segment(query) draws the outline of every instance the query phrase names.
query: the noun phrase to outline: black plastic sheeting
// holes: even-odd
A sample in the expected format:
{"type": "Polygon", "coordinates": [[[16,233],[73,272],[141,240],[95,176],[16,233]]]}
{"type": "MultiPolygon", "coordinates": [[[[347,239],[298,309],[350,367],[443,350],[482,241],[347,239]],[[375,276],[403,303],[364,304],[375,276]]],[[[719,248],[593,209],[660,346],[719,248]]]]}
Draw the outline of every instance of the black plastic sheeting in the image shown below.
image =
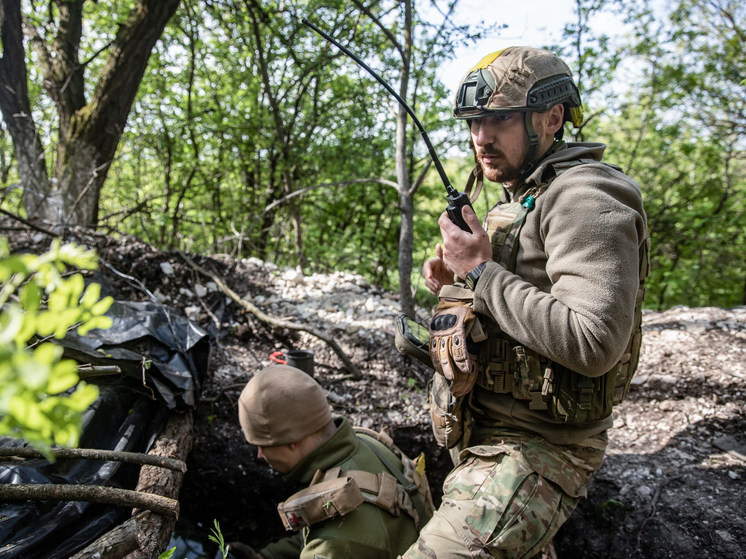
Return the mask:
{"type": "MultiPolygon", "coordinates": [[[[94,365],[117,365],[123,370],[121,375],[94,378],[87,381],[100,385],[100,396],[84,414],[79,447],[122,451],[147,452],[168,418],[170,410],[191,408],[197,404],[201,381],[208,368],[211,345],[208,335],[200,328],[163,305],[151,303],[116,302],[107,314],[115,321],[111,329],[91,332],[86,337],[70,336],[63,341],[66,357],[94,365]]],[[[0,503],[0,559],[63,559],[78,551],[129,517],[132,508],[82,502],[27,501],[12,503],[0,503]]],[[[0,483],[66,483],[100,485],[132,489],[136,487],[140,466],[108,461],[59,459],[54,464],[42,459],[17,461],[7,460],[0,462],[0,483]]],[[[0,437],[0,446],[21,446],[23,441],[0,437]]]]}
{"type": "Polygon", "coordinates": [[[115,365],[120,367],[122,375],[98,377],[94,383],[126,387],[163,402],[170,409],[184,409],[196,406],[200,383],[201,371],[207,371],[210,352],[210,341],[206,332],[190,321],[178,315],[163,305],[145,302],[115,302],[107,313],[115,322],[108,330],[98,330],[83,337],[71,334],[59,343],[65,347],[65,356],[94,366],[115,365]]]}

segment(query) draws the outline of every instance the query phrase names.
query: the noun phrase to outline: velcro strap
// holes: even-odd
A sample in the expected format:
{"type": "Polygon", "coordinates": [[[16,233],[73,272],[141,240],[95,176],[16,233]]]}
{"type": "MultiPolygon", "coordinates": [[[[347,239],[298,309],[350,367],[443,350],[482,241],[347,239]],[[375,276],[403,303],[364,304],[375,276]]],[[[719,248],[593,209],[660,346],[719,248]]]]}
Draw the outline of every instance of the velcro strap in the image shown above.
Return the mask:
{"type": "Polygon", "coordinates": [[[477,380],[477,384],[482,388],[494,393],[508,393],[513,391],[514,377],[514,372],[511,366],[514,361],[513,353],[511,343],[507,340],[499,338],[496,339],[492,338],[489,343],[489,347],[488,364],[480,368],[477,380]]]}
{"type": "Polygon", "coordinates": [[[400,503],[401,499],[396,478],[388,472],[384,472],[377,474],[360,470],[347,470],[341,473],[339,468],[335,468],[326,472],[323,480],[328,481],[339,475],[347,476],[353,478],[362,492],[363,499],[381,508],[394,515],[399,515],[401,510],[400,503]]]}
{"type": "Polygon", "coordinates": [[[464,301],[473,301],[474,295],[473,291],[455,284],[447,284],[442,287],[438,294],[439,299],[448,299],[464,301]]]}

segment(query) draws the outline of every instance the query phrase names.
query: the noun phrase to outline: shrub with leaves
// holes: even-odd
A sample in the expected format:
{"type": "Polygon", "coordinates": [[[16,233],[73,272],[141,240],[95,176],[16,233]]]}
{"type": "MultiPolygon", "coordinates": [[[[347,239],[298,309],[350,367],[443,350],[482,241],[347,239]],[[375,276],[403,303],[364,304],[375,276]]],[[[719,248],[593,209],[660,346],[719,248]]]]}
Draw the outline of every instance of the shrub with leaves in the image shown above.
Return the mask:
{"type": "Polygon", "coordinates": [[[111,297],[101,298],[101,286],[92,282],[86,287],[81,270],[95,270],[98,264],[96,252],[72,243],[63,245],[59,239],[55,239],[46,253],[40,255],[26,254],[10,254],[7,238],[0,239],[0,434],[23,439],[45,453],[51,445],[77,446],[80,434],[82,414],[98,396],[98,388],[79,380],[76,361],[62,358],[63,348],[49,340],[53,338],[62,339],[71,328],[83,335],[95,328],[108,329],[113,321],[104,315],[113,301],[111,297]]]}

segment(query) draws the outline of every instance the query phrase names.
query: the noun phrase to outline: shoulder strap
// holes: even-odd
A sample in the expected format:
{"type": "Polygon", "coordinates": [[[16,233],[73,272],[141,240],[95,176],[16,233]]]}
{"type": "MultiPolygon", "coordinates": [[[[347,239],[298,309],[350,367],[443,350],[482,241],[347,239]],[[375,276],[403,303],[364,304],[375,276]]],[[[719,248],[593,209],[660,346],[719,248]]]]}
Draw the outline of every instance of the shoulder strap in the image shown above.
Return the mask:
{"type": "Polygon", "coordinates": [[[471,203],[473,204],[480,194],[483,187],[483,174],[480,166],[477,164],[469,175],[464,191],[467,195],[471,203]],[[472,194],[472,189],[474,186],[476,182],[476,186],[472,194]]]}
{"type": "Polygon", "coordinates": [[[426,508],[424,501],[414,480],[409,479],[397,468],[391,462],[373,443],[363,436],[358,438],[363,441],[374,453],[404,489],[406,493],[412,501],[417,513],[418,519],[426,519],[422,522],[422,526],[430,516],[426,508]]]}
{"type": "Polygon", "coordinates": [[[379,432],[355,425],[354,429],[359,437],[376,455],[398,482],[397,486],[403,490],[399,499],[399,504],[415,521],[416,526],[419,530],[431,518],[435,508],[425,472],[424,453],[414,460],[405,455],[386,432],[379,432]],[[376,440],[391,451],[402,462],[402,471],[398,468],[370,441],[366,437],[376,440]]]}

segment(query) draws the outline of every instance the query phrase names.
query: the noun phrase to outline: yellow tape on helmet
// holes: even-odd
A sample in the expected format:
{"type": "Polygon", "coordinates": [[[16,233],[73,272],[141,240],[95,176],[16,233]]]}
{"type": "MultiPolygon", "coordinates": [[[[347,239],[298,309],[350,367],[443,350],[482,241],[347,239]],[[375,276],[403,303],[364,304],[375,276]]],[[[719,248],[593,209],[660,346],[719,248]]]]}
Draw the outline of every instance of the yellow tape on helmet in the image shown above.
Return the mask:
{"type": "Polygon", "coordinates": [[[487,55],[480,60],[474,67],[469,70],[469,73],[479,69],[483,69],[487,67],[498,57],[507,49],[502,49],[487,55]]]}

